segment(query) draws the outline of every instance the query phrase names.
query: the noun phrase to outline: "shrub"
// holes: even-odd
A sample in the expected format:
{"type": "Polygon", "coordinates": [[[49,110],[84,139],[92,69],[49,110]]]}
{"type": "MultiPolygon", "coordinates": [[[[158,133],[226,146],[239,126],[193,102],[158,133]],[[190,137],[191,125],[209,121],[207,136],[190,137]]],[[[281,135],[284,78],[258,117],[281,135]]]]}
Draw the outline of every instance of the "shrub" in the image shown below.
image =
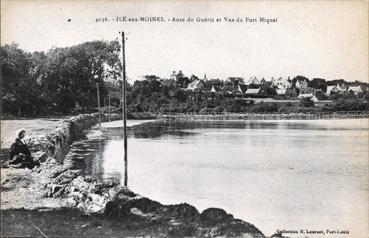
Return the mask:
{"type": "Polygon", "coordinates": [[[277,112],[280,108],[280,106],[276,103],[267,103],[261,102],[263,103],[255,104],[250,108],[250,112],[255,113],[259,113],[264,112],[268,113],[273,112],[277,112]]]}
{"type": "Polygon", "coordinates": [[[300,106],[303,107],[314,107],[314,103],[311,98],[309,98],[305,97],[307,98],[302,98],[302,100],[300,102],[300,106]]]}

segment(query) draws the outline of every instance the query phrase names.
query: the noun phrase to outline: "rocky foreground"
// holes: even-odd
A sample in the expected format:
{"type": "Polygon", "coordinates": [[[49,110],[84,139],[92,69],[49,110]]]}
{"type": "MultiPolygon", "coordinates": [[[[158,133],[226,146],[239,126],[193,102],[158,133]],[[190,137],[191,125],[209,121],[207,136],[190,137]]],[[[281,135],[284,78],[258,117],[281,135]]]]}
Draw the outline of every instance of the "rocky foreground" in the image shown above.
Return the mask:
{"type": "Polygon", "coordinates": [[[39,138],[32,138],[29,143],[35,157],[41,162],[41,166],[31,170],[25,169],[1,168],[1,182],[2,232],[1,236],[73,236],[96,237],[149,236],[194,237],[264,237],[261,231],[251,224],[235,218],[220,208],[209,208],[200,213],[196,208],[186,203],[175,205],[163,205],[158,202],[141,196],[118,184],[106,184],[88,176],[84,176],[80,170],[74,170],[68,165],[63,164],[63,158],[76,135],[93,124],[96,119],[94,115],[82,115],[60,123],[54,132],[39,138]]]}

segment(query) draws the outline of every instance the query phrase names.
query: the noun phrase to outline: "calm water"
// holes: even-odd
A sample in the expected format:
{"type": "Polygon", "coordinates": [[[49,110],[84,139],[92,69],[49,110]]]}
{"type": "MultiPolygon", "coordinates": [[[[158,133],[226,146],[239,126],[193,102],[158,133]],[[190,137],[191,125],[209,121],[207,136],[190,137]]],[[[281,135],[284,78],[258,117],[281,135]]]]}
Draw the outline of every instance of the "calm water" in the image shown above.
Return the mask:
{"type": "MultiPolygon", "coordinates": [[[[200,211],[209,207],[220,207],[240,218],[252,223],[267,235],[273,234],[277,229],[294,230],[306,229],[315,230],[349,230],[350,235],[336,235],[323,237],[368,237],[368,120],[355,119],[349,120],[294,121],[219,121],[189,122],[167,121],[146,123],[128,129],[129,139],[129,187],[136,192],[166,204],[186,202],[196,206],[200,211]]],[[[106,181],[122,181],[123,161],[123,151],[121,135],[121,128],[103,128],[103,134],[93,130],[87,135],[87,139],[76,142],[72,147],[67,160],[86,172],[106,181]]],[[[318,237],[316,234],[308,237],[318,237]]]]}

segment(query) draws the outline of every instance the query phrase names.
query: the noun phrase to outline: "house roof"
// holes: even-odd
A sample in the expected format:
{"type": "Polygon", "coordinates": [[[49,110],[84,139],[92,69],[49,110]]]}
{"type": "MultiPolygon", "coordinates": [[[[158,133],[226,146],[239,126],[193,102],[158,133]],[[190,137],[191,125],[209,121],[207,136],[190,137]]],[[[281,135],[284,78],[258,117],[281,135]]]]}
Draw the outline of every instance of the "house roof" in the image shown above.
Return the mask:
{"type": "Polygon", "coordinates": [[[161,84],[163,86],[169,86],[167,87],[174,85],[172,86],[176,85],[176,81],[173,79],[166,79],[162,81],[161,84]]]}
{"type": "Polygon", "coordinates": [[[201,80],[196,80],[188,84],[188,88],[200,87],[199,86],[201,82],[205,87],[205,83],[201,80]]]}
{"type": "Polygon", "coordinates": [[[223,93],[230,93],[228,94],[237,93],[242,93],[242,89],[241,89],[240,85],[239,85],[235,87],[232,85],[224,85],[222,89],[223,93]]]}
{"type": "Polygon", "coordinates": [[[254,88],[256,89],[252,88],[250,88],[246,90],[246,94],[258,94],[260,90],[260,88],[254,88]]]}
{"type": "Polygon", "coordinates": [[[298,98],[306,98],[307,97],[312,98],[314,95],[311,93],[305,93],[307,94],[302,93],[298,95],[298,98]]]}
{"type": "Polygon", "coordinates": [[[187,89],[193,90],[191,89],[199,89],[203,87],[205,87],[205,85],[204,81],[200,80],[202,79],[198,79],[192,82],[187,85],[187,89]],[[202,83],[202,87],[201,85],[202,83]]]}
{"type": "Polygon", "coordinates": [[[244,78],[240,77],[228,77],[226,81],[227,82],[235,83],[236,82],[240,83],[244,83],[244,78]]]}

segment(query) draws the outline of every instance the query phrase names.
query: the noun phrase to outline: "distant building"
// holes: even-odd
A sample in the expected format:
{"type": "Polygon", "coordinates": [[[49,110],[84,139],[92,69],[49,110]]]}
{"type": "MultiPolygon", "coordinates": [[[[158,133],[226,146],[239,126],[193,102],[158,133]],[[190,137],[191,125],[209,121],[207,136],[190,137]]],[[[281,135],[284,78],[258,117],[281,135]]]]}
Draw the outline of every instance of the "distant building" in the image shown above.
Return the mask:
{"type": "Polygon", "coordinates": [[[228,84],[232,84],[234,85],[239,84],[243,84],[244,82],[244,78],[240,77],[228,77],[225,83],[228,84]]]}
{"type": "Polygon", "coordinates": [[[213,84],[212,87],[210,91],[212,93],[216,93],[217,91],[215,87],[214,86],[213,84]]]}
{"type": "Polygon", "coordinates": [[[287,91],[287,89],[285,88],[277,88],[276,91],[277,95],[285,95],[287,91]]]}
{"type": "Polygon", "coordinates": [[[247,97],[248,96],[260,96],[261,94],[261,90],[262,92],[261,88],[248,88],[245,93],[247,97]]]}
{"type": "Polygon", "coordinates": [[[331,86],[327,86],[327,88],[326,95],[331,96],[329,95],[338,94],[342,91],[336,86],[338,85],[333,85],[331,86]]]}
{"type": "Polygon", "coordinates": [[[161,81],[161,86],[170,87],[177,87],[177,82],[173,79],[165,79],[161,81]]]}
{"type": "Polygon", "coordinates": [[[236,85],[224,85],[222,89],[223,94],[232,95],[242,95],[243,93],[242,89],[240,85],[240,84],[236,85]]]}
{"type": "Polygon", "coordinates": [[[272,78],[272,86],[277,87],[279,89],[286,89],[291,87],[291,83],[288,79],[284,79],[281,77],[280,77],[277,79],[272,78]]]}
{"type": "Polygon", "coordinates": [[[218,92],[221,88],[223,86],[223,82],[221,80],[217,79],[207,79],[209,80],[203,82],[205,82],[205,90],[207,91],[211,91],[211,90],[214,86],[214,89],[218,92]]]}
{"type": "Polygon", "coordinates": [[[224,85],[222,88],[222,93],[225,94],[230,94],[228,95],[232,94],[234,86],[232,85],[224,85]]]}
{"type": "Polygon", "coordinates": [[[186,89],[192,91],[202,90],[205,89],[205,84],[203,80],[196,80],[192,82],[188,84],[188,85],[186,89]]]}
{"type": "Polygon", "coordinates": [[[360,93],[364,93],[363,92],[360,86],[350,86],[347,91],[350,92],[354,93],[356,95],[360,93]]]}
{"type": "Polygon", "coordinates": [[[265,78],[263,78],[260,80],[260,84],[264,85],[268,84],[268,81],[265,80],[265,78]]]}
{"type": "Polygon", "coordinates": [[[296,82],[295,87],[299,89],[303,89],[308,88],[308,83],[306,79],[298,79],[296,82]]]}
{"type": "Polygon", "coordinates": [[[247,85],[259,85],[261,84],[259,80],[258,81],[257,77],[251,77],[244,83],[247,85]]]}
{"type": "Polygon", "coordinates": [[[206,74],[204,74],[204,76],[203,81],[206,82],[208,80],[206,74]]]}

